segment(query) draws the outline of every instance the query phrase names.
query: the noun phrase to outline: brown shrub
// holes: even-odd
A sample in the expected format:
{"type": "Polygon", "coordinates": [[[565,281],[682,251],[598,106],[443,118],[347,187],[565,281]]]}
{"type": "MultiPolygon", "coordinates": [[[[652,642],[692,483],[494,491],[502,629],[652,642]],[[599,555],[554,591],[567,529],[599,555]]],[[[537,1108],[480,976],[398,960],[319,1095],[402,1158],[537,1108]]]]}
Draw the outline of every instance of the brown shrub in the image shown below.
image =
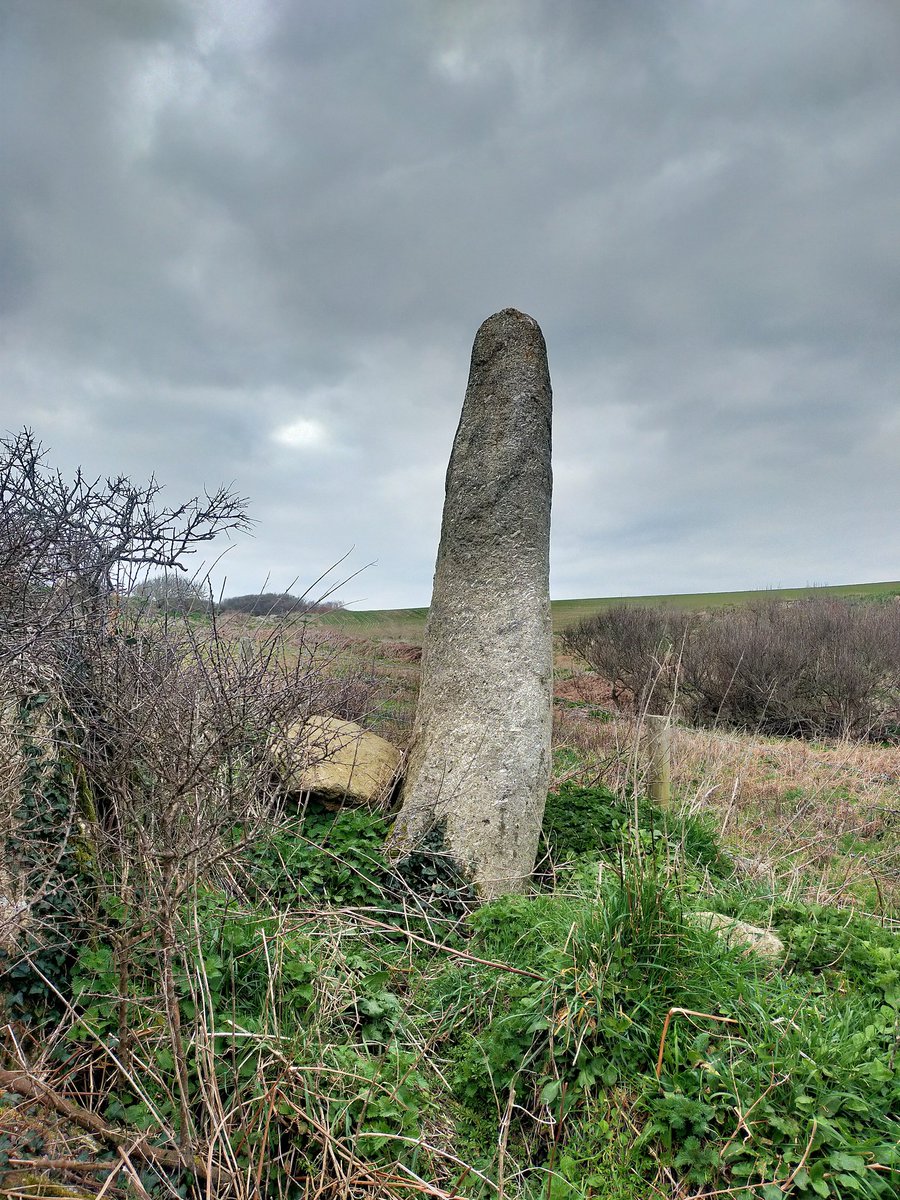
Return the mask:
{"type": "Polygon", "coordinates": [[[773,601],[705,614],[619,605],[590,617],[562,635],[563,645],[611,682],[615,700],[630,699],[638,708],[674,709],[688,722],[701,725],[719,724],[771,734],[811,737],[870,737],[880,740],[896,739],[900,730],[900,608],[894,605],[854,604],[842,600],[813,598],[789,603],[773,601]]]}

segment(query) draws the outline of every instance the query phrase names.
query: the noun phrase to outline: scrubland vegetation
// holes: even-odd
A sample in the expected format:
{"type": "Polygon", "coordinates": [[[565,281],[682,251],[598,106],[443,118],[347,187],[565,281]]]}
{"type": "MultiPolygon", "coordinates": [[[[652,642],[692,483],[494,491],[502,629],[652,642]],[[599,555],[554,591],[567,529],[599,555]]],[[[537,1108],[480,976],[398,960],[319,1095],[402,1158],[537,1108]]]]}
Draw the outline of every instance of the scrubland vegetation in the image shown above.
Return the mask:
{"type": "Polygon", "coordinates": [[[582,658],[603,678],[611,682],[614,698],[624,691],[638,708],[677,712],[687,723],[803,737],[848,737],[900,741],[900,602],[862,603],[830,598],[804,598],[793,602],[757,601],[735,609],[702,612],[622,605],[611,607],[568,628],[561,637],[566,649],[582,658]]]}
{"type": "Polygon", "coordinates": [[[306,596],[299,597],[289,593],[265,593],[251,594],[224,599],[218,606],[220,612],[238,612],[256,616],[274,617],[295,616],[316,612],[327,612],[340,609],[341,605],[335,601],[323,600],[313,600],[306,596]]]}
{"type": "MultiPolygon", "coordinates": [[[[0,1188],[6,1196],[176,1197],[453,1196],[539,1200],[718,1197],[891,1197],[900,1194],[900,950],[897,939],[900,756],[886,707],[875,707],[880,724],[844,723],[840,737],[771,737],[742,719],[698,727],[689,711],[674,732],[674,804],[663,812],[647,800],[641,722],[651,693],[573,655],[571,640],[558,652],[555,770],[532,893],[478,905],[435,839],[395,866],[383,854],[391,813],[328,808],[280,790],[266,754],[271,737],[305,713],[327,711],[359,721],[401,745],[408,734],[418,672],[415,640],[399,640],[395,617],[368,620],[362,637],[315,614],[299,620],[144,610],[114,603],[111,590],[58,589],[35,572],[47,545],[19,535],[26,510],[7,507],[3,570],[3,944],[0,986],[0,1188]],[[718,938],[696,914],[717,912],[777,931],[786,953],[775,961],[718,938]]],[[[149,509],[169,530],[185,516],[149,509]]],[[[807,715],[783,732],[809,734],[807,715]]],[[[677,709],[681,691],[656,694],[677,709]]]]}

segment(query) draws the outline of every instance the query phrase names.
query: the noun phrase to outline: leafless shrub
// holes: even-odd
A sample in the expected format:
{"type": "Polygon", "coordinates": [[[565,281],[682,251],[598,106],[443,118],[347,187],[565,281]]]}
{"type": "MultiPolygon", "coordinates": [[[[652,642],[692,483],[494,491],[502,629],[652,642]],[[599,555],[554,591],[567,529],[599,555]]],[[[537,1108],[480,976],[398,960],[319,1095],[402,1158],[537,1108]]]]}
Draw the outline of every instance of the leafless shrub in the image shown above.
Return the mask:
{"type": "Polygon", "coordinates": [[[270,593],[266,592],[226,598],[219,605],[221,612],[238,612],[253,616],[272,617],[298,616],[312,613],[336,611],[343,607],[342,602],[331,600],[315,600],[307,595],[297,596],[287,593],[270,593]]]}
{"type": "Polygon", "coordinates": [[[662,631],[659,610],[647,610],[625,605],[618,605],[603,610],[565,629],[559,637],[566,652],[582,659],[612,685],[612,698],[617,702],[623,688],[630,690],[635,681],[639,687],[645,677],[648,652],[653,653],[662,640],[662,631]]]}
{"type": "Polygon", "coordinates": [[[883,739],[895,736],[900,712],[900,610],[896,605],[854,604],[842,600],[812,598],[789,603],[773,601],[705,614],[680,613],[661,609],[617,606],[586,620],[562,636],[566,649],[581,656],[591,667],[614,684],[614,699],[630,698],[637,707],[674,708],[689,722],[704,725],[717,723],[771,734],[813,737],[873,737],[883,739]]]}
{"type": "Polygon", "coordinates": [[[149,576],[130,591],[130,598],[137,603],[145,602],[145,607],[151,611],[155,609],[194,613],[209,613],[214,606],[207,579],[203,577],[192,577],[169,570],[149,576]]]}
{"type": "MultiPolygon", "coordinates": [[[[95,1111],[118,1081],[140,1096],[140,1076],[148,1069],[146,1040],[166,1043],[173,1066],[170,1087],[174,1119],[160,1129],[176,1144],[160,1156],[191,1163],[221,1135],[212,1064],[202,1099],[190,1092],[188,1061],[203,1034],[203,996],[191,915],[206,884],[227,885],[236,855],[274,828],[282,798],[271,767],[270,743],[311,712],[340,710],[358,716],[366,706],[368,681],[363,672],[347,673],[328,639],[314,638],[303,622],[255,630],[252,638],[220,625],[215,613],[201,623],[163,608],[123,602],[133,572],[179,569],[182,556],[216,533],[246,525],[243,502],[224,490],[174,509],[157,506],[158,485],[137,486],[124,479],[68,482],[45,466],[43,451],[28,432],[0,443],[0,855],[0,951],[8,965],[28,964],[33,978],[60,1007],[59,1045],[77,1020],[81,1034],[71,1042],[66,1087],[82,1090],[95,1111]],[[116,1045],[83,1043],[91,1021],[83,1022],[62,980],[82,944],[95,940],[111,947],[116,983],[104,1002],[119,1009],[116,1045]],[[158,957],[158,971],[137,1002],[128,978],[137,945],[158,957]],[[183,1028],[185,979],[197,990],[195,1023],[183,1028]],[[60,975],[48,974],[46,949],[60,975]]],[[[19,1041],[12,1041],[16,1070],[26,1064],[19,1041]]]]}

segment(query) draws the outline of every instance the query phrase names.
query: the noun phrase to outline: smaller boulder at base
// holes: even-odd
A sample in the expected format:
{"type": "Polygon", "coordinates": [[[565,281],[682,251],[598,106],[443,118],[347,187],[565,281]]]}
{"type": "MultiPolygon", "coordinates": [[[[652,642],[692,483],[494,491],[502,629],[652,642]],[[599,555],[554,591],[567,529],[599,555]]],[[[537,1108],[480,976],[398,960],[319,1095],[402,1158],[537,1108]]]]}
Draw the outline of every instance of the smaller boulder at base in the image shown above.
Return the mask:
{"type": "Polygon", "coordinates": [[[752,952],[771,961],[782,961],[785,956],[785,946],[779,937],[771,930],[760,927],[714,912],[699,912],[695,915],[698,923],[718,934],[727,945],[746,948],[746,952],[752,952]]]}
{"type": "Polygon", "coordinates": [[[273,742],[271,749],[272,758],[285,789],[292,793],[312,793],[328,801],[358,806],[373,806],[387,801],[399,771],[402,756],[399,750],[388,741],[352,722],[329,716],[316,715],[290,726],[284,735],[273,742]]]}

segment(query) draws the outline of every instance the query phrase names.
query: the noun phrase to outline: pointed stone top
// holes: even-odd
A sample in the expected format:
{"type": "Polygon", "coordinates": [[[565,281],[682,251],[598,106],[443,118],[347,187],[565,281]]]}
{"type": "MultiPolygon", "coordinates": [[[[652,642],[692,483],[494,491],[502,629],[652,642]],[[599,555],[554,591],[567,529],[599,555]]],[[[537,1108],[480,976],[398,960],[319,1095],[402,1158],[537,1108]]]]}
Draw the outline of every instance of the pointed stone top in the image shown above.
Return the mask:
{"type": "Polygon", "coordinates": [[[518,321],[526,323],[536,328],[539,328],[537,321],[529,315],[514,308],[510,307],[499,311],[486,319],[480,327],[479,332],[494,323],[513,321],[518,321]]]}

